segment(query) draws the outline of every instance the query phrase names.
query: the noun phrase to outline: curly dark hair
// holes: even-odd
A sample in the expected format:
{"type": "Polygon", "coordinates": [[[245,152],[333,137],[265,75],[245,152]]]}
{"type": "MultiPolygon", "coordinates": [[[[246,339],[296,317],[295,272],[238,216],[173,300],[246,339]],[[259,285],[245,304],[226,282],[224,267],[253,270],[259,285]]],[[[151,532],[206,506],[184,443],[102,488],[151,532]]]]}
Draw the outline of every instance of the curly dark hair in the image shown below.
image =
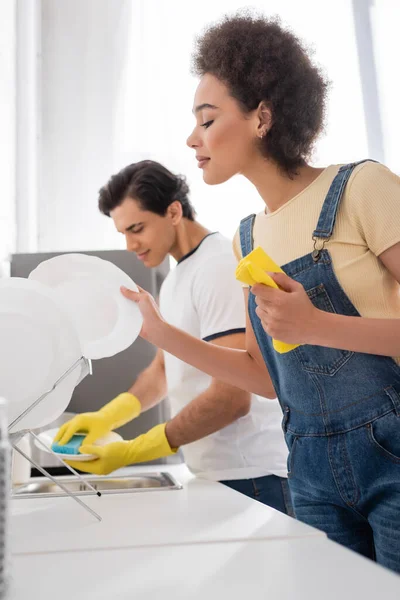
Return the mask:
{"type": "Polygon", "coordinates": [[[151,160],[144,160],[127,166],[111,177],[107,184],[100,189],[98,202],[99,210],[104,214],[110,217],[110,212],[122,203],[127,197],[138,201],[143,209],[164,216],[171,202],[180,201],[184,218],[194,221],[196,213],[189,199],[189,187],[184,176],[174,174],[159,163],[151,160]]]}
{"type": "Polygon", "coordinates": [[[325,105],[328,83],[318,67],[313,65],[305,48],[297,37],[283,27],[277,17],[271,19],[245,11],[226,16],[219,23],[209,26],[196,41],[192,61],[192,73],[200,77],[206,74],[214,75],[227,86],[233,98],[237,100],[245,112],[254,111],[263,100],[272,113],[272,126],[268,133],[260,142],[260,148],[263,155],[273,160],[290,176],[310,157],[314,143],[324,124],[325,105]]]}

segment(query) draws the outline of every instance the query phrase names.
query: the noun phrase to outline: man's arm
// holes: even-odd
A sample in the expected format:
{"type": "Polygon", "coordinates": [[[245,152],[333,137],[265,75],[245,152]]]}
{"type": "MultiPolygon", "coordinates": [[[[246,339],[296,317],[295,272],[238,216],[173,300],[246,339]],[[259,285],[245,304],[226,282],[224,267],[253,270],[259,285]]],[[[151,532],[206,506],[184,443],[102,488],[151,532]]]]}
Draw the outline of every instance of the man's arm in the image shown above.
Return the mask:
{"type": "MultiPolygon", "coordinates": [[[[226,383],[213,379],[208,389],[195,398],[171,420],[167,424],[165,432],[169,443],[172,448],[177,448],[183,445],[196,441],[221,429],[232,423],[249,412],[251,403],[251,394],[226,383]]],[[[210,342],[216,345],[232,348],[245,349],[245,334],[239,333],[218,338],[210,342]]]]}
{"type": "Polygon", "coordinates": [[[167,396],[167,389],[165,371],[164,355],[163,351],[159,349],[155,357],[148,367],[141,372],[132,386],[128,391],[139,399],[142,408],[142,412],[151,408],[161,402],[167,396]]]}
{"type": "Polygon", "coordinates": [[[105,436],[112,430],[120,427],[131,421],[144,411],[159,403],[166,395],[166,382],[164,364],[163,351],[159,349],[152,362],[138,377],[135,383],[128,391],[135,396],[133,397],[128,393],[122,393],[109,402],[98,411],[79,414],[62,426],[56,434],[55,441],[62,445],[67,443],[76,432],[83,431],[87,433],[83,444],[91,445],[98,439],[105,436]]]}

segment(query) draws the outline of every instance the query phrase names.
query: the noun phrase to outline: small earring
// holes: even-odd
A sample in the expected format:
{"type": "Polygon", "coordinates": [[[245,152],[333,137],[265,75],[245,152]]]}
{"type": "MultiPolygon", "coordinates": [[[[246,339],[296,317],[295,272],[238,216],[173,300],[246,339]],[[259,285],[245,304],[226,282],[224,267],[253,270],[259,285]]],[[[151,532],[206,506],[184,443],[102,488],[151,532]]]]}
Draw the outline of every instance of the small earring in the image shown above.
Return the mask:
{"type": "Polygon", "coordinates": [[[258,135],[259,139],[263,139],[266,135],[267,134],[267,130],[265,129],[261,131],[259,137],[258,135]]]}

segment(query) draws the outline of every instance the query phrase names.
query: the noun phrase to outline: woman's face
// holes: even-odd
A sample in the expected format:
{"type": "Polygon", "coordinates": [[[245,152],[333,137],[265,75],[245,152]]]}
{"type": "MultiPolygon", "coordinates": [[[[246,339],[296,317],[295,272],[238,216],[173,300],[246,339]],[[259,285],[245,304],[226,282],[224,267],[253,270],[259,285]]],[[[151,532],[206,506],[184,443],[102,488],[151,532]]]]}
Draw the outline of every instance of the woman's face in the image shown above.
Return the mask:
{"type": "Polygon", "coordinates": [[[259,153],[256,146],[258,119],[256,110],[249,113],[244,113],[239,104],[229,93],[228,87],[212,75],[206,73],[201,80],[195,94],[193,112],[196,119],[195,128],[187,140],[187,145],[195,151],[199,166],[203,171],[203,178],[206,183],[211,185],[225,182],[238,173],[245,173],[247,168],[259,153]]]}

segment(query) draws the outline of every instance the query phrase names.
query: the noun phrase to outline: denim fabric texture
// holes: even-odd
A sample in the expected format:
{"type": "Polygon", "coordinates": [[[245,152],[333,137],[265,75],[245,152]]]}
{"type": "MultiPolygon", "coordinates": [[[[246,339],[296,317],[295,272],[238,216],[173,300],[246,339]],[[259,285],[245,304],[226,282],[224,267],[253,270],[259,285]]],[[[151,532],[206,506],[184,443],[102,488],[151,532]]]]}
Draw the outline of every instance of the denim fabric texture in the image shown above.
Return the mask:
{"type": "Polygon", "coordinates": [[[287,479],[279,477],[275,475],[270,475],[262,477],[250,479],[221,481],[219,482],[251,498],[269,506],[277,510],[290,516],[294,516],[290,492],[287,479]]]}
{"type": "MultiPolygon", "coordinates": [[[[329,538],[400,573],[400,368],[392,358],[318,346],[303,345],[285,354],[279,354],[274,350],[271,339],[264,331],[256,312],[255,296],[250,291],[248,310],[256,338],[274,384],[283,412],[283,429],[289,450],[288,465],[289,482],[295,515],[298,519],[326,532],[329,538]]],[[[341,166],[326,196],[315,231],[310,233],[310,253],[282,266],[284,273],[302,284],[314,305],[327,312],[356,317],[360,316],[336,279],[329,252],[323,247],[334,231],[336,216],[346,184],[357,163],[341,166]]],[[[252,251],[254,214],[241,221],[240,236],[243,257],[252,251]]]]}

